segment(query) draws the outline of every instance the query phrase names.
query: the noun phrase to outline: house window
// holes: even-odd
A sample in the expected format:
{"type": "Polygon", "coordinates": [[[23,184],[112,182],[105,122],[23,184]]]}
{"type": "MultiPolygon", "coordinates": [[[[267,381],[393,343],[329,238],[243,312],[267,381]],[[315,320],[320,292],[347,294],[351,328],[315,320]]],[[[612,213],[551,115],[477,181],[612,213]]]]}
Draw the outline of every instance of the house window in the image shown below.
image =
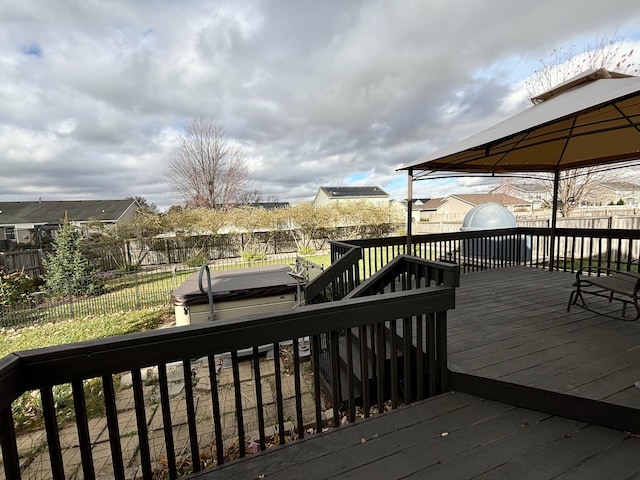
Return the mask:
{"type": "Polygon", "coordinates": [[[15,241],[15,227],[6,227],[4,228],[5,236],[6,240],[11,241],[15,241]]]}

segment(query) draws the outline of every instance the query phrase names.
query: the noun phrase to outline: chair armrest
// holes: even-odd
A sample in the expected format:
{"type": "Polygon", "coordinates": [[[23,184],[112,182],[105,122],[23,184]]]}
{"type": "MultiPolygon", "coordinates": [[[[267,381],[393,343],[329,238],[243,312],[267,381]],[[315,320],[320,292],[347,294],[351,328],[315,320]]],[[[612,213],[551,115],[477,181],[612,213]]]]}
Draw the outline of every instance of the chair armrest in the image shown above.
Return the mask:
{"type": "Polygon", "coordinates": [[[608,276],[616,274],[625,273],[632,273],[628,270],[625,272],[618,270],[604,267],[594,266],[587,266],[585,267],[581,267],[576,273],[576,278],[578,279],[582,276],[608,276]]]}

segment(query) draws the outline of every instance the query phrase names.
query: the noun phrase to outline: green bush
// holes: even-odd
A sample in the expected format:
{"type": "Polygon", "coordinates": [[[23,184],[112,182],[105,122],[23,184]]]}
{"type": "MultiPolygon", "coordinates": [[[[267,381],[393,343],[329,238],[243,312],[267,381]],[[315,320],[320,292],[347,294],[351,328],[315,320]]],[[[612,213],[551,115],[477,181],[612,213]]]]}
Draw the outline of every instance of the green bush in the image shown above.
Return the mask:
{"type": "Polygon", "coordinates": [[[189,258],[185,260],[185,264],[190,267],[197,267],[202,265],[208,263],[208,257],[205,253],[201,253],[197,255],[189,258]]]}
{"type": "Polygon", "coordinates": [[[36,282],[23,272],[19,272],[7,273],[4,267],[0,265],[0,305],[15,306],[22,305],[26,305],[30,303],[30,294],[36,291],[36,282]]]}
{"type": "Polygon", "coordinates": [[[141,267],[138,265],[126,264],[118,267],[118,271],[122,273],[129,273],[136,272],[141,270],[141,267]]]}
{"type": "Polygon", "coordinates": [[[311,255],[315,253],[315,249],[309,245],[308,245],[300,248],[298,252],[299,255],[311,255]]]}
{"type": "Polygon", "coordinates": [[[248,250],[244,252],[243,251],[242,258],[246,261],[261,261],[266,259],[266,254],[253,250],[248,250]]]}

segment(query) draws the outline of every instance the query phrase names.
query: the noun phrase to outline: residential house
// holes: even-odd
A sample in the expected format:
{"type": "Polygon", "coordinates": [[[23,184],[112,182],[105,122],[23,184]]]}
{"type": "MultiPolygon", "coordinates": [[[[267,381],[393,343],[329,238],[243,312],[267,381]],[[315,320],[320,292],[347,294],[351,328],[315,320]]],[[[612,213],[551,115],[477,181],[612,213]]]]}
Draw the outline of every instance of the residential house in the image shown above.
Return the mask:
{"type": "MultiPolygon", "coordinates": [[[[420,222],[420,212],[423,206],[429,202],[430,198],[416,198],[411,200],[412,210],[412,222],[420,222]]],[[[405,213],[408,206],[408,199],[404,199],[401,203],[405,206],[405,213]]]]}
{"type": "Polygon", "coordinates": [[[501,185],[488,192],[495,195],[504,194],[518,198],[519,198],[531,204],[534,210],[542,208],[545,204],[550,205],[552,202],[552,195],[550,189],[546,188],[542,185],[533,183],[522,183],[520,184],[507,184],[501,185]]]}
{"type": "MultiPolygon", "coordinates": [[[[622,201],[626,205],[634,206],[640,204],[640,185],[635,184],[628,182],[594,182],[590,186],[589,191],[582,196],[580,202],[580,206],[598,206],[615,205],[622,201]]],[[[505,194],[517,197],[532,203],[534,209],[539,209],[545,204],[550,205],[552,202],[552,196],[549,188],[531,183],[524,183],[520,184],[505,184],[495,188],[489,193],[496,194],[505,194]]]]}
{"type": "Polygon", "coordinates": [[[353,187],[320,187],[313,202],[314,206],[330,206],[350,204],[358,204],[361,202],[379,207],[383,207],[388,214],[388,224],[404,223],[407,212],[406,205],[402,202],[389,198],[389,194],[379,187],[375,186],[355,186],[353,187]]]}
{"type": "Polygon", "coordinates": [[[638,205],[640,202],[640,185],[627,182],[605,182],[600,185],[599,192],[601,193],[598,205],[605,205],[618,204],[621,200],[626,205],[638,205]]]}
{"type": "Polygon", "coordinates": [[[510,211],[515,214],[519,212],[530,211],[532,207],[531,203],[519,198],[504,194],[461,194],[451,195],[447,197],[431,199],[420,208],[420,221],[462,221],[465,215],[474,207],[483,203],[494,202],[504,206],[510,211]]]}
{"type": "Polygon", "coordinates": [[[0,202],[0,246],[8,248],[11,243],[40,245],[43,241],[50,241],[55,231],[59,228],[65,218],[77,227],[82,228],[93,222],[99,222],[105,224],[115,224],[132,218],[139,208],[139,204],[132,198],[122,200],[97,200],[63,201],[7,202],[0,202]]]}
{"type": "Polygon", "coordinates": [[[379,187],[373,186],[353,186],[349,187],[320,187],[314,200],[314,205],[320,206],[341,203],[365,201],[371,202],[378,205],[387,205],[389,202],[389,195],[379,187]]]}

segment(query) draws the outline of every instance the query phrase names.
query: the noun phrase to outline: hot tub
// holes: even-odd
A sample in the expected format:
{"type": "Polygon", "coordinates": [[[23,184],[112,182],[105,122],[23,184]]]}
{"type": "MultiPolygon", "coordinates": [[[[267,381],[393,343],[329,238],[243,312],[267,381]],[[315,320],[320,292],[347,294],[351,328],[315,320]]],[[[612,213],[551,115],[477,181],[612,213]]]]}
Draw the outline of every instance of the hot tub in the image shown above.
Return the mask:
{"type": "MultiPolygon", "coordinates": [[[[289,275],[291,268],[285,265],[272,266],[210,272],[213,301],[213,321],[229,319],[247,315],[274,312],[293,308],[297,303],[298,282],[289,275]]],[[[177,326],[202,323],[210,320],[209,296],[207,290],[207,274],[202,275],[202,285],[205,293],[201,292],[199,286],[199,272],[194,272],[173,293],[171,297],[175,312],[177,326]]]]}

